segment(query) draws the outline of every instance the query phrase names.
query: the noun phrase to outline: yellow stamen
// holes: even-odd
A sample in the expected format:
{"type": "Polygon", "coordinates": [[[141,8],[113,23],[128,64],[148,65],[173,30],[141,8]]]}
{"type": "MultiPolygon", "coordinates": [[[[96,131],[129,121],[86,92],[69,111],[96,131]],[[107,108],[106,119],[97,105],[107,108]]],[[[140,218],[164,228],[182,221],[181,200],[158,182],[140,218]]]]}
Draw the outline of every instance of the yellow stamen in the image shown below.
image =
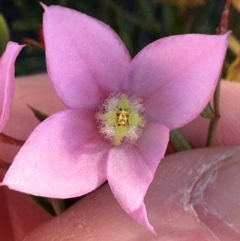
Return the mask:
{"type": "Polygon", "coordinates": [[[117,119],[116,116],[116,112],[114,111],[109,111],[104,115],[106,115],[106,119],[108,124],[115,124],[117,119]]]}
{"type": "Polygon", "coordinates": [[[96,113],[95,117],[99,121],[99,125],[100,133],[104,135],[108,139],[111,141],[112,145],[117,146],[121,144],[125,140],[132,142],[135,142],[140,134],[142,129],[146,123],[145,119],[142,114],[142,105],[138,99],[131,99],[125,94],[118,94],[109,98],[105,100],[103,107],[100,111],[96,113]]]}
{"type": "Polygon", "coordinates": [[[132,112],[129,116],[129,124],[132,125],[139,125],[141,122],[142,118],[140,117],[139,116],[137,112],[132,112]]]}
{"type": "Polygon", "coordinates": [[[120,109],[117,113],[117,122],[116,120],[117,125],[127,125],[128,123],[129,112],[125,110],[120,109]]]}
{"type": "Polygon", "coordinates": [[[124,110],[129,109],[130,109],[131,105],[131,103],[127,97],[128,96],[123,95],[119,101],[118,106],[119,109],[126,109],[124,110]]]}
{"type": "Polygon", "coordinates": [[[113,145],[117,146],[118,145],[120,144],[123,139],[127,134],[128,130],[128,127],[124,126],[117,126],[115,130],[115,136],[113,141],[113,145]]]}

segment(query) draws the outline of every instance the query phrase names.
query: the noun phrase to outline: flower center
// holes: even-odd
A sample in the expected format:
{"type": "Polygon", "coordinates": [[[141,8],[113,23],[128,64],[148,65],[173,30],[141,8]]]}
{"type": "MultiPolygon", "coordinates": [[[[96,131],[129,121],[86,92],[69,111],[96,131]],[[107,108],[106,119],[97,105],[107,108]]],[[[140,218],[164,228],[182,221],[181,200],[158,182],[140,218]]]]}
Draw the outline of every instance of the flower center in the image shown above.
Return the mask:
{"type": "Polygon", "coordinates": [[[129,98],[126,94],[116,94],[110,96],[104,101],[102,106],[95,116],[98,122],[99,126],[99,132],[115,146],[119,145],[125,140],[132,142],[135,142],[138,138],[142,131],[142,130],[146,123],[145,119],[143,115],[143,107],[140,99],[133,98],[129,98]]]}

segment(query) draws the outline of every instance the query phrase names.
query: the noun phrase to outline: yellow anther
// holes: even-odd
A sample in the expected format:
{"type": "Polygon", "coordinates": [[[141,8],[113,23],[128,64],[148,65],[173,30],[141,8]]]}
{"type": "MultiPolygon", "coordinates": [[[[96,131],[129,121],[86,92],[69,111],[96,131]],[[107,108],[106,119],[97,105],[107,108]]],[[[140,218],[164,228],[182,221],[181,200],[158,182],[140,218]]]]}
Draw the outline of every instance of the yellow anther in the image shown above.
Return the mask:
{"type": "Polygon", "coordinates": [[[127,125],[128,123],[129,112],[125,110],[120,109],[117,113],[117,125],[127,125]]]}

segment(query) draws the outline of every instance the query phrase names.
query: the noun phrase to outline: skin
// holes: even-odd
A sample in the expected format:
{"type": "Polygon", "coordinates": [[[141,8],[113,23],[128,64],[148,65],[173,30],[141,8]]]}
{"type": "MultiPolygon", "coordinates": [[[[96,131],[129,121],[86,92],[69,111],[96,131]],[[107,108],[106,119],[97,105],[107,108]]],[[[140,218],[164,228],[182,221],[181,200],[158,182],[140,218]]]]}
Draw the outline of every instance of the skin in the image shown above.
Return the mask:
{"type": "MultiPolygon", "coordinates": [[[[153,241],[157,240],[166,241],[206,241],[239,240],[240,236],[239,187],[239,172],[240,166],[239,161],[240,149],[234,146],[239,145],[239,128],[237,128],[240,110],[236,103],[240,102],[240,85],[231,83],[223,85],[222,92],[221,115],[222,115],[214,144],[219,147],[208,149],[201,149],[169,155],[161,162],[157,170],[155,178],[149,189],[145,199],[149,220],[155,229],[157,236],[147,231],[131,219],[121,208],[113,196],[107,184],[99,188],[81,200],[68,210],[56,218],[52,218],[31,201],[27,195],[12,191],[5,187],[0,187],[0,234],[5,240],[14,241],[22,240],[26,241],[55,240],[61,241],[66,240],[76,241],[80,239],[84,241],[96,240],[133,241],[153,241]]],[[[38,123],[26,104],[30,105],[46,113],[51,114],[64,108],[56,96],[45,75],[22,78],[17,81],[16,91],[11,118],[3,132],[20,139],[26,139],[32,130],[38,123]]],[[[204,147],[208,122],[200,117],[181,130],[196,147],[204,147]]],[[[7,161],[11,162],[19,148],[0,144],[0,158],[7,161]]],[[[0,175],[4,175],[3,170],[0,175]]]]}

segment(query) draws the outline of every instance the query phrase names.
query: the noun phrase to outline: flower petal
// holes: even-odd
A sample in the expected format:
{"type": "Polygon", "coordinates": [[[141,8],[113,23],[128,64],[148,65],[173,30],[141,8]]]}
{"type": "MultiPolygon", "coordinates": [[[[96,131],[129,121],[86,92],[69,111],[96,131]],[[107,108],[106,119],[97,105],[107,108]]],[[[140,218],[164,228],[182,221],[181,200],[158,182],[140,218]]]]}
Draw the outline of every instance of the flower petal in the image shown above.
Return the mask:
{"type": "Polygon", "coordinates": [[[144,49],[132,60],[125,79],[125,89],[132,94],[142,98],[146,109],[147,119],[152,121],[161,123],[172,129],[180,127],[192,120],[201,112],[211,98],[216,86],[220,73],[227,46],[227,35],[215,36],[196,34],[188,34],[190,35],[175,36],[162,39],[151,44],[144,49]]]}
{"type": "Polygon", "coordinates": [[[0,60],[0,113],[0,132],[2,131],[10,115],[12,103],[14,92],[14,75],[15,69],[14,64],[17,57],[20,51],[23,47],[24,46],[18,45],[19,44],[13,42],[9,42],[7,45],[6,49],[0,60]]]}
{"type": "Polygon", "coordinates": [[[142,134],[136,145],[125,145],[110,150],[107,167],[108,172],[107,176],[110,186],[115,197],[125,210],[128,213],[139,223],[144,226],[150,231],[154,232],[153,228],[150,224],[147,217],[145,206],[143,200],[149,186],[154,176],[155,171],[165,152],[169,138],[169,129],[161,124],[153,123],[148,125],[142,134]]]}
{"type": "Polygon", "coordinates": [[[53,115],[39,125],[30,136],[25,144],[18,153],[12,165],[6,175],[3,181],[9,188],[39,196],[44,196],[58,198],[68,198],[85,194],[93,190],[103,183],[106,179],[106,162],[108,150],[110,149],[109,144],[103,141],[102,137],[97,134],[95,124],[91,113],[87,111],[82,111],[66,110],[53,115]]]}
{"type": "Polygon", "coordinates": [[[70,108],[93,108],[100,103],[99,98],[105,98],[110,92],[119,92],[126,69],[130,61],[130,56],[125,46],[118,36],[110,27],[103,23],[86,15],[76,11],[58,6],[47,7],[43,5],[45,12],[43,18],[43,26],[48,72],[58,94],[62,101],[70,108]]]}

